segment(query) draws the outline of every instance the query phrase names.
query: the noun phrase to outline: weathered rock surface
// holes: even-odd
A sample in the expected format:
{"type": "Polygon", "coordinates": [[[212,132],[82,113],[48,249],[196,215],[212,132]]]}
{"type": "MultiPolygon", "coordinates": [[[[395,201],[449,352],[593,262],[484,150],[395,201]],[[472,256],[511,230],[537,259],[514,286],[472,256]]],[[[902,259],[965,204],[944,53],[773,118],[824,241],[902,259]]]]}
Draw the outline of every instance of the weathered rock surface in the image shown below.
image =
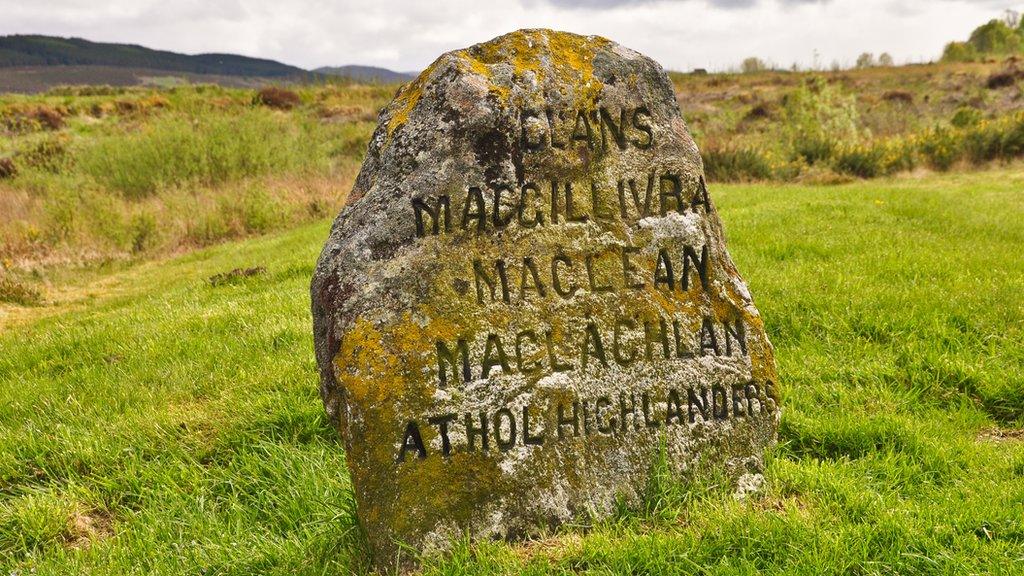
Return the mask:
{"type": "Polygon", "coordinates": [[[335,222],[318,263],[311,288],[316,349],[325,408],[343,435],[360,517],[379,567],[394,566],[401,543],[423,551],[439,549],[467,533],[476,538],[517,538],[562,523],[607,515],[618,500],[633,505],[641,499],[659,453],[681,477],[718,466],[736,478],[759,474],[762,449],[775,439],[779,409],[773,353],[747,289],[726,252],[720,220],[707,192],[699,153],[682,120],[669,79],[654,61],[605,39],[544,30],[525,30],[443,56],[399,92],[383,112],[349,201],[335,222]]]}

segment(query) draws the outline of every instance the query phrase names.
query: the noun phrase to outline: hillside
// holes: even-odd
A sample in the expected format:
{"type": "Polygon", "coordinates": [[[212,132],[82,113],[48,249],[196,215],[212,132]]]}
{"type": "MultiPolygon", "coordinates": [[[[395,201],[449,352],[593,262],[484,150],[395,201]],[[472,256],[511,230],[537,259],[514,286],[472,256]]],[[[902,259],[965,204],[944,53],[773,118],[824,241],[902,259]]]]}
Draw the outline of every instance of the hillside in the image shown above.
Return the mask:
{"type": "Polygon", "coordinates": [[[138,85],[170,86],[187,83],[212,84],[233,87],[254,87],[272,83],[304,83],[324,80],[326,76],[275,61],[232,54],[203,54],[191,55],[152,49],[136,45],[93,42],[77,38],[63,38],[35,35],[0,36],[0,93],[39,93],[58,86],[83,85],[133,86],[138,85]]]}
{"type": "Polygon", "coordinates": [[[78,38],[64,38],[36,35],[14,35],[0,37],[0,68],[33,66],[76,65],[111,66],[230,76],[273,77],[285,77],[306,74],[306,70],[274,61],[231,54],[204,54],[190,55],[152,49],[136,45],[93,42],[78,38]]]}
{"type": "Polygon", "coordinates": [[[388,69],[370,66],[350,65],[335,67],[322,67],[314,69],[313,72],[321,74],[343,77],[358,81],[366,81],[386,83],[405,82],[415,78],[416,75],[411,73],[397,72],[388,69]]]}

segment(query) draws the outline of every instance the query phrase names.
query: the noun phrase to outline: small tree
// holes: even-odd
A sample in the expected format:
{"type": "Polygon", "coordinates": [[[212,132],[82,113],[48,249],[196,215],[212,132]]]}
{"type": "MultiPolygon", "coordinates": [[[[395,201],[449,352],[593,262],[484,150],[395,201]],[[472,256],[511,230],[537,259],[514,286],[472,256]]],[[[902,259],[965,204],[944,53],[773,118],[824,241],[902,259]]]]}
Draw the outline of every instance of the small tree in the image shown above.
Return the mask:
{"type": "Polygon", "coordinates": [[[839,88],[828,83],[821,76],[815,76],[803,83],[800,87],[785,95],[782,109],[787,143],[794,156],[801,158],[809,164],[827,160],[840,147],[857,145],[866,134],[860,127],[860,120],[854,97],[842,93],[839,88]]]}
{"type": "Polygon", "coordinates": [[[991,20],[991,21],[975,29],[972,33],[968,41],[979,54],[994,54],[998,55],[1016,52],[1021,48],[1021,38],[1014,29],[1008,26],[1006,22],[1001,20],[991,20]]]}
{"type": "Polygon", "coordinates": [[[741,71],[744,73],[752,73],[763,72],[769,68],[765,61],[757,57],[748,57],[741,62],[741,71]]]}
{"type": "Polygon", "coordinates": [[[881,66],[886,67],[890,67],[894,65],[894,61],[892,57],[889,53],[885,52],[879,56],[878,63],[881,66]]]}
{"type": "Polygon", "coordinates": [[[876,65],[874,55],[870,53],[865,52],[865,53],[860,54],[856,60],[856,68],[860,68],[860,69],[873,67],[876,65]]]}
{"type": "Polygon", "coordinates": [[[1011,29],[1020,27],[1022,23],[1021,17],[1020,13],[1016,11],[1011,9],[1007,9],[1004,13],[1003,20],[1006,25],[1011,29]]]}
{"type": "Polygon", "coordinates": [[[950,42],[945,47],[943,53],[942,60],[946,62],[969,62],[977,59],[977,51],[972,44],[964,42],[950,42]]]}

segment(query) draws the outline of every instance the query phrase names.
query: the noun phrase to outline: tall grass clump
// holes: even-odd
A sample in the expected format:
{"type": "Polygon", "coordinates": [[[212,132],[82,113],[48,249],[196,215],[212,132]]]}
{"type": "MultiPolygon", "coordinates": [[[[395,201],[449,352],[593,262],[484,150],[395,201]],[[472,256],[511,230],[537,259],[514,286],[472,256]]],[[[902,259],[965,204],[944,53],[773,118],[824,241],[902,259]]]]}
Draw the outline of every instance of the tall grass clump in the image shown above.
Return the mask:
{"type": "Polygon", "coordinates": [[[707,147],[702,151],[705,173],[709,180],[721,182],[735,182],[765,180],[772,178],[772,171],[770,163],[763,153],[757,150],[749,148],[731,148],[707,147]]]}
{"type": "Polygon", "coordinates": [[[130,199],[144,198],[163,188],[185,185],[214,185],[233,180],[275,172],[294,172],[312,168],[322,157],[316,150],[318,139],[312,133],[320,128],[312,121],[296,121],[264,109],[245,109],[233,115],[205,115],[201,116],[169,115],[162,117],[132,133],[107,135],[82,150],[78,157],[82,171],[104,186],[130,199]]]}

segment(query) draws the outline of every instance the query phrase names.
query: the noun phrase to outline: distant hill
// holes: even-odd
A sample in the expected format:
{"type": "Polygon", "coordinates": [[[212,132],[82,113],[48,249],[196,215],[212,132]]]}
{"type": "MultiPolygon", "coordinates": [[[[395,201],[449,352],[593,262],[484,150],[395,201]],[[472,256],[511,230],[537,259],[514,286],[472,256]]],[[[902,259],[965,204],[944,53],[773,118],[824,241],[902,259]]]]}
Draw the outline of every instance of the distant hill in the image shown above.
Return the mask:
{"type": "Polygon", "coordinates": [[[176,72],[230,76],[281,78],[308,75],[307,71],[275,61],[230,54],[205,54],[191,55],[152,49],[136,45],[93,42],[78,38],[64,38],[36,35],[0,36],[0,68],[47,66],[106,66],[138,68],[176,72]]]}
{"type": "Polygon", "coordinates": [[[318,68],[312,71],[320,74],[345,77],[358,81],[374,81],[383,83],[404,82],[412,79],[416,76],[414,73],[398,72],[383,68],[368,66],[350,65],[335,67],[324,67],[318,68]]]}

